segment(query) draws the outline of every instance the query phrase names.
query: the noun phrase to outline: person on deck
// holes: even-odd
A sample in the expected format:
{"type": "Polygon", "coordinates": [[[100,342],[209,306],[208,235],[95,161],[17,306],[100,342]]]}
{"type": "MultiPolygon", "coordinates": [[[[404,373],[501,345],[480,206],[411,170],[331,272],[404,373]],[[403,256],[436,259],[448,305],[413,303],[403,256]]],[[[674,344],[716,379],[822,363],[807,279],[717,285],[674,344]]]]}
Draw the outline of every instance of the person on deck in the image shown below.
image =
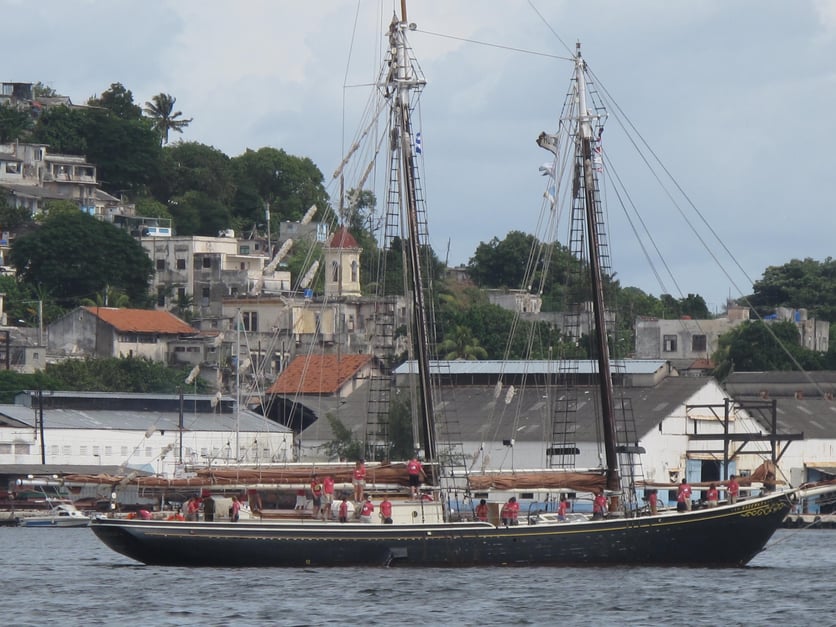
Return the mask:
{"type": "Polygon", "coordinates": [[[416,500],[424,473],[423,467],[417,456],[413,456],[407,464],[407,470],[408,472],[412,498],[416,500]]]}
{"type": "Polygon", "coordinates": [[[215,503],[213,497],[210,495],[204,498],[203,502],[204,520],[208,522],[214,521],[215,513],[215,503]]]}
{"type": "Polygon", "coordinates": [[[605,518],[607,509],[607,501],[602,489],[598,489],[597,493],[593,500],[593,520],[600,520],[605,518]]]}
{"type": "Polygon", "coordinates": [[[240,510],[241,504],[237,496],[232,496],[232,503],[230,509],[230,518],[232,522],[238,522],[240,515],[240,510]]]}
{"type": "Polygon", "coordinates": [[[392,503],[385,495],[380,504],[380,517],[382,520],[383,524],[393,524],[392,513],[392,503]]]}
{"type": "Polygon", "coordinates": [[[518,521],[519,505],[515,497],[510,497],[507,503],[503,505],[500,516],[502,524],[506,526],[514,526],[518,525],[518,521]]]}
{"type": "Polygon", "coordinates": [[[561,494],[559,499],[558,508],[557,512],[559,521],[565,521],[568,510],[569,502],[565,494],[561,494]]]}
{"type": "Polygon", "coordinates": [[[729,504],[735,504],[738,499],[740,488],[739,484],[734,474],[732,474],[729,479],[727,486],[727,496],[729,504]]]}
{"type": "Polygon", "coordinates": [[[200,501],[197,497],[193,497],[187,502],[186,509],[186,520],[193,521],[199,520],[198,519],[200,507],[200,501]]]}
{"type": "Polygon", "coordinates": [[[487,504],[486,499],[481,499],[479,503],[475,509],[475,516],[477,521],[488,522],[488,508],[487,504]]]}
{"type": "Polygon", "coordinates": [[[322,495],[323,487],[318,478],[315,474],[311,481],[310,486],[312,494],[313,508],[312,514],[313,518],[318,518],[322,504],[322,495]]]}
{"type": "Polygon", "coordinates": [[[711,483],[710,486],[705,495],[707,507],[716,507],[719,499],[718,492],[717,488],[715,483],[711,483]]]}
{"type": "Polygon", "coordinates": [[[648,494],[647,500],[648,500],[649,511],[650,515],[656,515],[658,510],[658,491],[655,489],[651,489],[648,494]]]}
{"type": "Polygon", "coordinates": [[[347,523],[348,519],[348,512],[349,508],[348,506],[347,497],[343,494],[342,500],[339,506],[339,515],[338,519],[340,523],[347,523]]]}
{"type": "Polygon", "coordinates": [[[354,499],[355,502],[359,503],[362,499],[365,487],[366,469],[364,459],[360,459],[355,463],[355,467],[353,473],[354,499]]]}
{"type": "Polygon", "coordinates": [[[322,517],[324,521],[331,518],[331,511],[334,499],[334,491],[335,485],[333,477],[334,476],[328,475],[323,479],[323,488],[322,517]]]}
{"type": "Polygon", "coordinates": [[[683,478],[677,492],[677,511],[691,511],[691,497],[692,491],[690,486],[685,478],[683,478]]]}
{"type": "Polygon", "coordinates": [[[372,524],[372,516],[374,512],[374,506],[371,499],[372,499],[371,495],[367,495],[360,512],[360,521],[367,524],[372,524]]]}

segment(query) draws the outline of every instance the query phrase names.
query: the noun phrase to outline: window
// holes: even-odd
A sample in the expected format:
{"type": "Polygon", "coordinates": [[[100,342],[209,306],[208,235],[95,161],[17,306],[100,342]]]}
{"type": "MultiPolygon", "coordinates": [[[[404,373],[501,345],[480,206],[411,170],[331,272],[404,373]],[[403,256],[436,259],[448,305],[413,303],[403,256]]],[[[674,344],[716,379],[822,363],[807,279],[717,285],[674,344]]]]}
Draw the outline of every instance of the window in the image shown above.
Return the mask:
{"type": "Polygon", "coordinates": [[[8,174],[19,174],[19,162],[5,162],[5,172],[8,174]]]}
{"type": "Polygon", "coordinates": [[[62,455],[67,456],[71,455],[71,446],[69,445],[64,445],[62,448],[62,455]]]}
{"type": "Polygon", "coordinates": [[[12,450],[11,443],[0,443],[0,454],[10,454],[12,450]]]}
{"type": "Polygon", "coordinates": [[[212,267],[212,261],[210,257],[206,256],[205,255],[202,259],[202,266],[204,269],[208,269],[212,267]]]}
{"type": "Polygon", "coordinates": [[[165,305],[165,293],[163,292],[159,292],[157,298],[157,306],[162,307],[166,306],[165,305]]]}
{"type": "Polygon", "coordinates": [[[31,450],[30,444],[26,443],[14,443],[14,451],[16,455],[29,455],[31,450]]]}
{"type": "Polygon", "coordinates": [[[179,270],[185,270],[186,268],[186,260],[184,259],[177,259],[176,262],[176,268],[179,270]]]}
{"type": "Polygon", "coordinates": [[[113,453],[112,446],[105,446],[105,450],[104,448],[105,454],[107,456],[111,456],[113,453]]]}
{"type": "Polygon", "coordinates": [[[358,263],[356,260],[351,262],[351,281],[353,282],[357,282],[358,280],[358,263]]]}
{"type": "Polygon", "coordinates": [[[50,448],[50,455],[54,457],[59,455],[59,451],[60,449],[58,445],[51,445],[50,448]]]}
{"type": "Polygon", "coordinates": [[[145,450],[145,457],[148,458],[152,457],[153,455],[153,451],[152,447],[146,447],[145,450]]]}
{"type": "Polygon", "coordinates": [[[156,269],[159,273],[159,271],[164,271],[166,268],[166,263],[164,259],[157,259],[156,262],[156,269]]]}
{"type": "Polygon", "coordinates": [[[693,335],[692,338],[692,352],[705,352],[707,346],[706,335],[693,335]]]}
{"type": "Polygon", "coordinates": [[[88,455],[88,449],[87,445],[80,445],[79,450],[79,455],[84,456],[88,455]]]}
{"type": "Polygon", "coordinates": [[[247,245],[243,245],[239,247],[239,253],[243,255],[248,255],[250,252],[250,247],[247,245]]]}
{"type": "Polygon", "coordinates": [[[334,282],[338,282],[339,280],[339,264],[337,261],[333,261],[332,264],[332,281],[334,282]]]}
{"type": "Polygon", "coordinates": [[[184,302],[186,298],[186,288],[184,287],[179,287],[177,290],[178,300],[179,298],[180,302],[184,302]]]}
{"type": "Polygon", "coordinates": [[[202,288],[202,301],[201,303],[203,307],[208,307],[210,303],[209,304],[210,294],[210,288],[206,287],[207,288],[202,288]]]}
{"type": "Polygon", "coordinates": [[[251,332],[258,332],[258,312],[242,312],[243,330],[251,332]]]}
{"type": "Polygon", "coordinates": [[[676,352],[677,348],[677,336],[673,335],[663,335],[663,352],[676,352]]]}
{"type": "Polygon", "coordinates": [[[128,447],[126,446],[122,446],[120,450],[120,454],[123,458],[127,456],[128,454],[128,447]]]}

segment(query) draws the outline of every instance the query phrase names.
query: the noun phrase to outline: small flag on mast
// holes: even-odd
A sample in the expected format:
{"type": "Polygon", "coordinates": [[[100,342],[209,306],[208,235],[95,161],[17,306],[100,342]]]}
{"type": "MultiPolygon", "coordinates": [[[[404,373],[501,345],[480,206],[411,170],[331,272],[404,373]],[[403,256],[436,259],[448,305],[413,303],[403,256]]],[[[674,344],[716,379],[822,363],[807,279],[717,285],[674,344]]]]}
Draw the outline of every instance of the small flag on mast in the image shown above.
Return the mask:
{"type": "Polygon", "coordinates": [[[422,137],[420,132],[418,132],[415,137],[415,150],[416,154],[422,154],[422,137]]]}

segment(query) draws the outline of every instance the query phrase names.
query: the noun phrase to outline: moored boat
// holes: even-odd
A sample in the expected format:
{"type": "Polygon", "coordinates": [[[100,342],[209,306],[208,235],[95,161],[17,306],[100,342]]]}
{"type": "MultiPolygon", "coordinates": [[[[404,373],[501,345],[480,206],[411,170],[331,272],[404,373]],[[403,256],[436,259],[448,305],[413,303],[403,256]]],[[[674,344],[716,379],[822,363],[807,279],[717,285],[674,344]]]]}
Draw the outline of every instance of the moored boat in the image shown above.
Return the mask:
{"type": "Polygon", "coordinates": [[[417,213],[416,133],[412,127],[413,89],[424,84],[412,62],[406,36],[410,28],[402,7],[402,18],[393,20],[389,30],[390,52],[382,90],[392,110],[391,147],[398,155],[390,160],[403,194],[402,204],[409,235],[405,239],[405,256],[411,277],[419,400],[415,405],[417,425],[428,468],[433,468],[437,487],[432,501],[416,500],[404,504],[411,522],[392,525],[306,521],[160,521],[96,518],[91,525],[95,534],[113,550],[146,564],[184,566],[317,566],[376,565],[433,566],[650,564],[681,565],[743,566],[763,549],[794,503],[795,491],[774,492],[740,501],[692,511],[637,515],[632,457],[641,453],[618,442],[603,296],[599,241],[602,215],[597,181],[596,144],[601,129],[594,129],[591,120],[602,117],[586,109],[586,66],[578,48],[574,58],[571,100],[576,104],[572,119],[563,120],[568,144],[543,134],[539,143],[544,147],[569,146],[572,156],[572,200],[584,218],[596,345],[605,468],[588,474],[608,498],[608,514],[600,520],[580,514],[563,521],[551,516],[528,515],[515,524],[464,520],[451,506],[453,490],[467,489],[446,478],[456,476],[453,470],[446,471],[437,441],[441,431],[436,422],[427,335],[432,323],[421,271],[422,218],[417,213]]]}
{"type": "Polygon", "coordinates": [[[18,525],[24,527],[43,527],[54,528],[77,527],[86,527],[90,525],[91,519],[79,510],[71,503],[54,503],[49,511],[42,514],[30,515],[24,516],[18,519],[18,525]]]}

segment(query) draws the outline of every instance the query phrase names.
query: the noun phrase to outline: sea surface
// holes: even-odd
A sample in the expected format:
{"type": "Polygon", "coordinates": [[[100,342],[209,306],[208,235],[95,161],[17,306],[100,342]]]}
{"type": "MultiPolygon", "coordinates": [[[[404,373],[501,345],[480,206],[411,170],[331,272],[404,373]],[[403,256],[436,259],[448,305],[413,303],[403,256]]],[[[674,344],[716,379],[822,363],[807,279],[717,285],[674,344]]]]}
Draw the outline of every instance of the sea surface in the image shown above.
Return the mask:
{"type": "Polygon", "coordinates": [[[4,624],[24,626],[71,625],[409,625],[836,625],[836,530],[779,530],[765,550],[747,568],[733,569],[630,567],[589,568],[517,567],[446,569],[369,568],[255,569],[218,568],[198,569],[142,566],[109,550],[87,529],[0,528],[0,571],[3,580],[0,611],[4,624]]]}

